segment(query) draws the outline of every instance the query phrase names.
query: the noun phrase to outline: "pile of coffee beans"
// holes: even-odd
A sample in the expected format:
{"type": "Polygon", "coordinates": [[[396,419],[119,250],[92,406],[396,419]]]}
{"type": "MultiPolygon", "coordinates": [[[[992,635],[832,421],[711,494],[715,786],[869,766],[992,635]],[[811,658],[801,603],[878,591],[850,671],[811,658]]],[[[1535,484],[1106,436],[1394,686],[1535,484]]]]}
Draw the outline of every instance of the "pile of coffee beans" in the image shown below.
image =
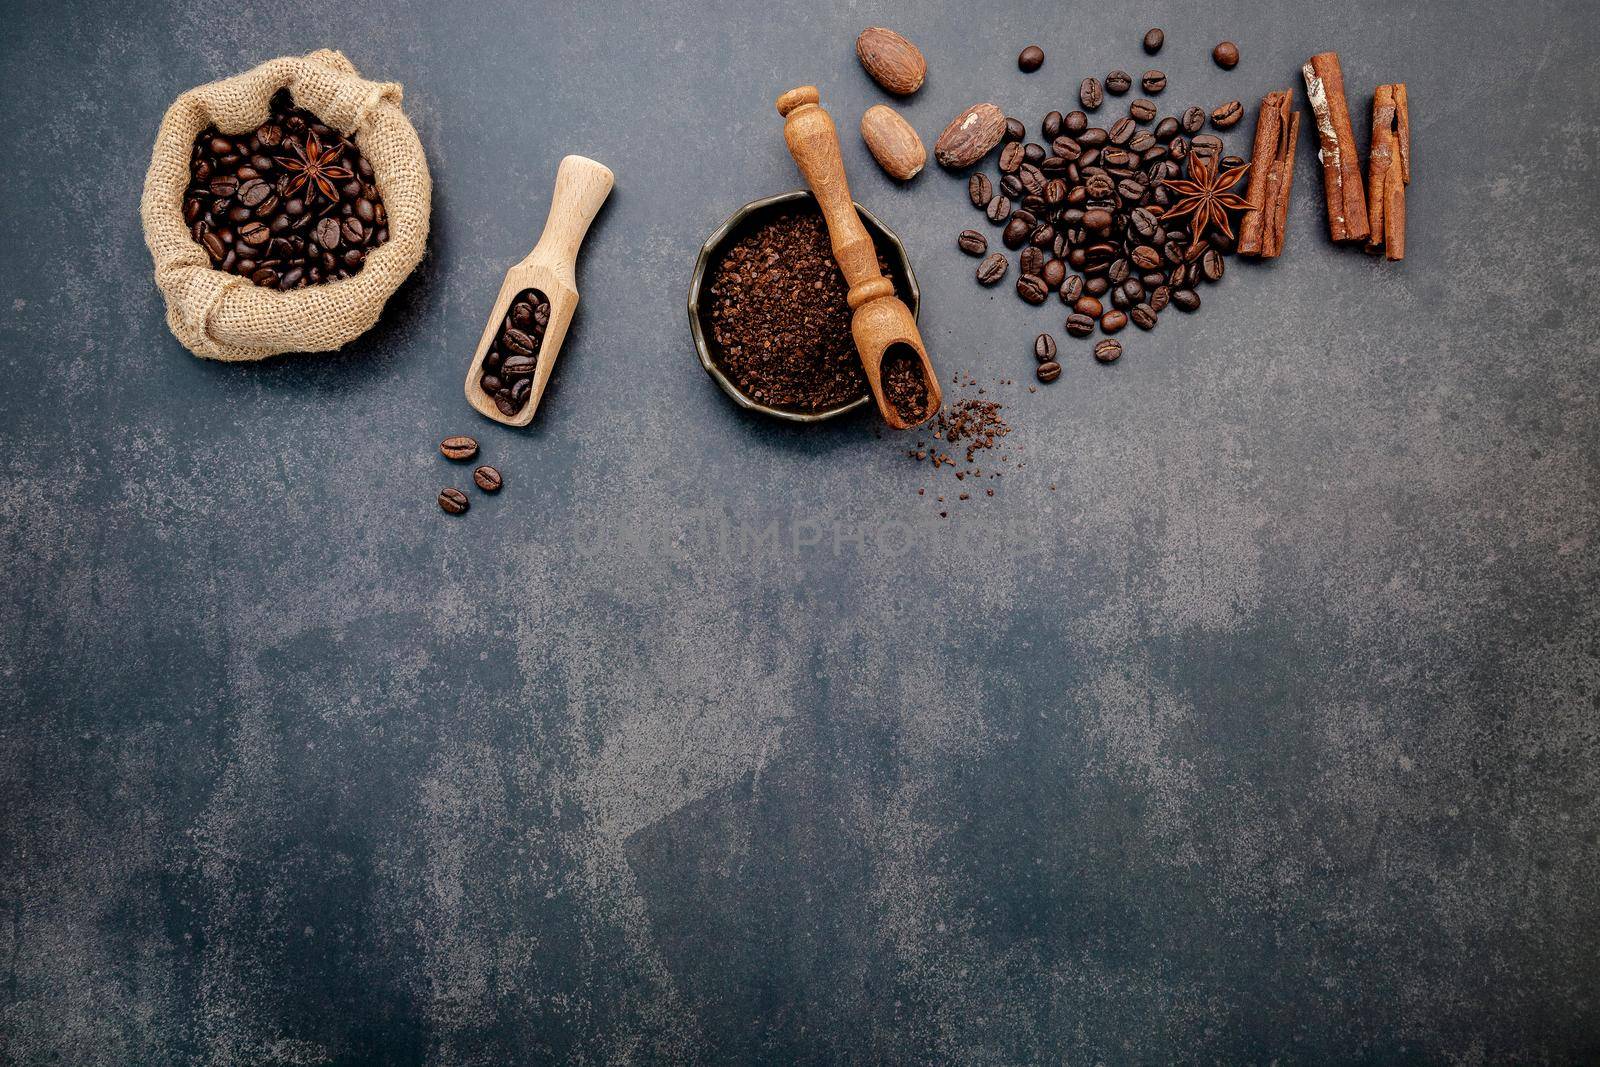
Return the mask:
{"type": "Polygon", "coordinates": [[[370,250],[388,240],[387,215],[373,182],[373,169],[354,143],[293,103],[286,89],[273,96],[268,121],[247,134],[225,135],[212,126],[201,132],[194,143],[183,210],[194,240],[204,248],[215,268],[249,278],[256,285],[285,291],[350,277],[361,269],[370,250]]]}
{"type": "Polygon", "coordinates": [[[551,305],[544,293],[537,289],[526,289],[514,299],[483,362],[479,388],[493,400],[498,410],[508,417],[517,415],[528,403],[544,337],[550,319],[551,305]]]}
{"type": "MultiPolygon", "coordinates": [[[[742,394],[765,405],[811,414],[839,407],[870,392],[851,336],[851,313],[846,297],[849,288],[833,258],[827,227],[814,202],[802,207],[765,217],[730,244],[708,270],[706,288],[709,299],[702,311],[712,358],[742,394]]],[[[904,283],[879,252],[879,267],[904,297],[904,283]]]]}
{"type": "MultiPolygon", "coordinates": [[[[479,449],[478,442],[468,435],[453,435],[440,442],[439,451],[444,457],[454,462],[464,463],[477,456],[479,449]]],[[[437,500],[441,509],[451,515],[463,515],[470,507],[470,498],[462,490],[452,487],[446,487],[439,492],[437,500]]],[[[473,470],[473,483],[484,493],[497,493],[504,484],[503,475],[495,468],[488,465],[480,465],[473,470]]]]}
{"type": "MultiPolygon", "coordinates": [[[[1190,312],[1199,308],[1198,283],[1219,281],[1235,241],[1214,224],[1196,234],[1193,214],[1164,223],[1163,218],[1183,197],[1165,183],[1199,178],[1243,165],[1244,160],[1227,155],[1221,138],[1203,132],[1208,120],[1219,130],[1237,124],[1243,109],[1232,101],[1210,113],[1195,105],[1164,117],[1153,98],[1167,88],[1166,74],[1149,69],[1136,82],[1147,95],[1131,101],[1123,115],[1091,118],[1109,99],[1130,92],[1136,81],[1127,71],[1113,70],[1103,78],[1085,78],[1079,86],[1080,109],[1048,112],[1039,122],[1037,141],[1028,141],[1024,124],[1008,117],[997,160],[998,178],[979,172],[969,177],[968,199],[999,231],[1005,251],[991,251],[990,241],[978,230],[963,230],[956,243],[964,253],[982,258],[975,272],[979,284],[995,285],[1008,275],[1013,255],[1019,271],[1015,286],[1019,298],[1032,305],[1042,304],[1052,292],[1071,310],[1063,325],[1070,336],[1113,335],[1130,324],[1151,331],[1169,305],[1190,312]]],[[[1051,382],[1061,375],[1054,337],[1043,333],[1034,343],[1038,379],[1051,382]]],[[[1164,45],[1164,34],[1154,28],[1144,36],[1143,47],[1152,55],[1164,45]]],[[[1121,342],[1096,351],[1103,363],[1121,356],[1121,342]]],[[[1228,191],[1243,194],[1243,183],[1228,191]]]]}

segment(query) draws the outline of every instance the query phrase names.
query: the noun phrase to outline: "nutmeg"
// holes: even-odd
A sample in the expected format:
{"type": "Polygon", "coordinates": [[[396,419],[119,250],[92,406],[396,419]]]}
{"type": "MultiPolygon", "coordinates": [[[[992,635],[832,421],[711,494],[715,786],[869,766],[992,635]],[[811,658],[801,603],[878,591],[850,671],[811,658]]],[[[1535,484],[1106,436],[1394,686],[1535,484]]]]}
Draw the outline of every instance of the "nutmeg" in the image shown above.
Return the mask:
{"type": "Polygon", "coordinates": [[[899,181],[908,181],[922,171],[926,161],[926,151],[916,131],[901,115],[886,105],[879,104],[868,109],[861,118],[860,129],[862,137],[872,155],[885,172],[899,181]]]}
{"type": "Polygon", "coordinates": [[[909,95],[916,92],[924,83],[927,71],[926,61],[918,48],[900,34],[882,27],[867,27],[856,39],[856,53],[866,72],[885,90],[896,95],[909,95]]]}
{"type": "Polygon", "coordinates": [[[975,164],[997,146],[1005,133],[1006,119],[999,107],[992,103],[979,103],[968,108],[955,118],[940,135],[934,146],[935,159],[944,167],[958,170],[975,164]]]}

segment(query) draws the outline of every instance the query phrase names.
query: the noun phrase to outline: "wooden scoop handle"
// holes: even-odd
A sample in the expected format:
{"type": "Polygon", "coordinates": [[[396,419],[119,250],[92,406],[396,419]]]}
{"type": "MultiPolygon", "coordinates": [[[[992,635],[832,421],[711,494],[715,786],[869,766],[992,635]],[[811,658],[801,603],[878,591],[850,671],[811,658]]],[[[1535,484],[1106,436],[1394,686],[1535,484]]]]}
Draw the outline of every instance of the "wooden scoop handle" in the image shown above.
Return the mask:
{"type": "Polygon", "coordinates": [[[847,299],[853,313],[852,332],[865,374],[882,416],[893,428],[906,429],[923,421],[938,409],[941,399],[939,385],[909,309],[896,296],[893,283],[880,272],[875,244],[860,220],[847,183],[835,123],[820,105],[816,86],[801,86],[781,95],[775,105],[785,120],[785,138],[792,156],[816,196],[828,228],[834,257],[850,286],[847,299]],[[927,390],[928,404],[921,416],[911,420],[902,417],[885,395],[880,377],[885,352],[900,346],[915,352],[927,390]]]}
{"type": "Polygon", "coordinates": [[[560,163],[545,227],[535,248],[525,262],[542,264],[555,269],[572,288],[576,290],[575,275],[576,256],[591,224],[613,188],[614,176],[610,169],[590,158],[568,154],[560,163]]]}

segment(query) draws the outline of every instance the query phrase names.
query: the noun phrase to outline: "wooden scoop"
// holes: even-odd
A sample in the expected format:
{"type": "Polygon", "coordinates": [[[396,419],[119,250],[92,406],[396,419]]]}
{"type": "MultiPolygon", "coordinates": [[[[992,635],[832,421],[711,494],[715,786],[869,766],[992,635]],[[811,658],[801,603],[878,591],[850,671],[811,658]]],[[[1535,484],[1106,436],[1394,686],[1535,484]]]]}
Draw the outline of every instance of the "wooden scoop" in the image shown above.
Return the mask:
{"type": "Polygon", "coordinates": [[[815,86],[800,86],[781,95],[775,105],[785,120],[785,138],[792,156],[817,198],[829,230],[833,253],[850,287],[847,299],[852,312],[852,335],[868,381],[882,417],[892,428],[907,429],[921,423],[938,411],[942,398],[939,384],[909,308],[895,295],[893,283],[879,272],[875,245],[859,219],[847,184],[835,125],[829,114],[819,106],[819,93],[815,86]],[[885,395],[880,373],[886,356],[911,357],[925,383],[928,395],[925,410],[908,420],[899,413],[885,395]]]}
{"type": "Polygon", "coordinates": [[[521,427],[530,424],[541,399],[579,299],[575,277],[576,256],[592,221],[614,186],[614,175],[606,166],[582,156],[568,155],[561,161],[545,227],[533,252],[507,272],[466,376],[465,390],[468,401],[480,414],[507,425],[521,427]],[[538,360],[528,401],[514,416],[502,413],[491,396],[480,388],[484,360],[496,339],[512,302],[527,288],[542,291],[552,308],[538,352],[538,360]]]}

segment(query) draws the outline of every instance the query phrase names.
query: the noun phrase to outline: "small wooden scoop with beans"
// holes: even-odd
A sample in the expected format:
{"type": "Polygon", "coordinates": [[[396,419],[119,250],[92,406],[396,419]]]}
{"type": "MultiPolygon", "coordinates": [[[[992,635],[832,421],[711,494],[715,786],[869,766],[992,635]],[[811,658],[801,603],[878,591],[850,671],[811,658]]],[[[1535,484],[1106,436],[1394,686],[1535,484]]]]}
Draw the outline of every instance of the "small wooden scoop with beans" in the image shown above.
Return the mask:
{"type": "Polygon", "coordinates": [[[775,104],[785,121],[785,138],[792,156],[815,194],[828,227],[834,257],[850,287],[847,298],[852,314],[852,334],[866,377],[882,417],[894,429],[908,429],[923,422],[938,411],[943,396],[910,309],[895,295],[893,283],[880,272],[875,244],[859,219],[848,187],[835,125],[829,114],[819,106],[819,93],[815,86],[803,86],[784,93],[775,104]],[[885,391],[885,368],[891,376],[913,374],[920,377],[923,389],[908,392],[925,397],[921,410],[901,410],[885,391]]]}

